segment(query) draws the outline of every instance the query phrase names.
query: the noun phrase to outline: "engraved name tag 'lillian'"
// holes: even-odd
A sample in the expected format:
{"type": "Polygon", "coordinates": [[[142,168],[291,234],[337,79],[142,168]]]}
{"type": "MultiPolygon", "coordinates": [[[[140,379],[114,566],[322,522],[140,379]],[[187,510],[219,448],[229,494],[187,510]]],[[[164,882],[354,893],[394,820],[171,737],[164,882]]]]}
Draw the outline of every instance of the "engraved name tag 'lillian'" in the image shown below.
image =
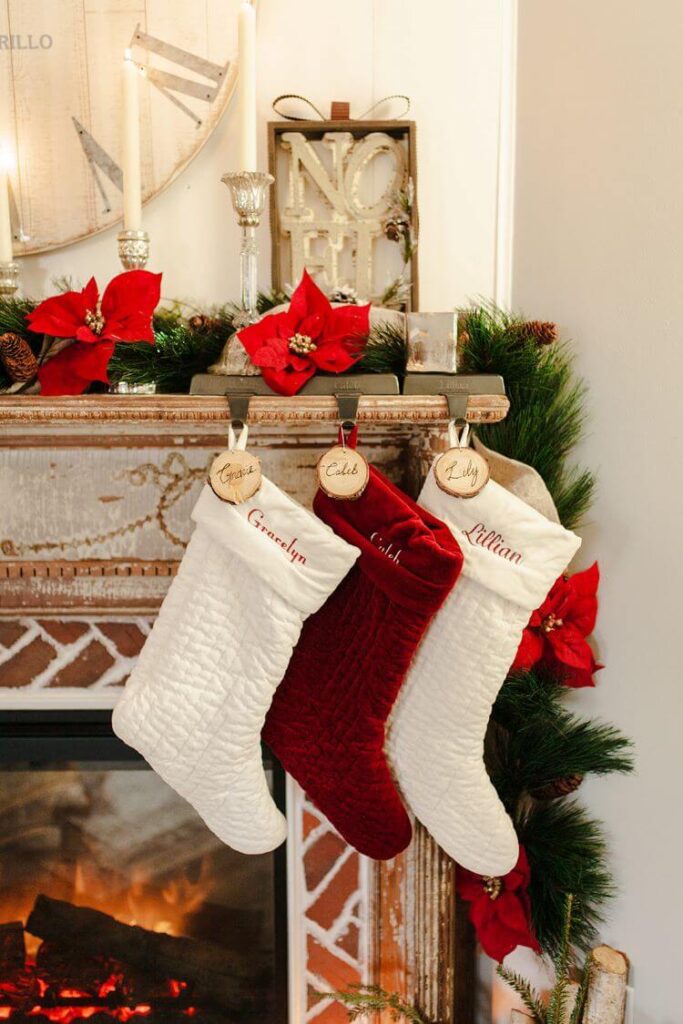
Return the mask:
{"type": "Polygon", "coordinates": [[[209,483],[213,491],[221,500],[237,505],[247,500],[257,493],[261,485],[261,466],[259,458],[249,452],[239,449],[232,449],[221,453],[214,459],[209,472],[209,483]]]}
{"type": "Polygon", "coordinates": [[[369,478],[369,465],[364,456],[354,448],[336,445],[321,456],[317,465],[317,473],[319,484],[324,493],[333,498],[341,500],[354,500],[360,497],[366,488],[369,478]]]}

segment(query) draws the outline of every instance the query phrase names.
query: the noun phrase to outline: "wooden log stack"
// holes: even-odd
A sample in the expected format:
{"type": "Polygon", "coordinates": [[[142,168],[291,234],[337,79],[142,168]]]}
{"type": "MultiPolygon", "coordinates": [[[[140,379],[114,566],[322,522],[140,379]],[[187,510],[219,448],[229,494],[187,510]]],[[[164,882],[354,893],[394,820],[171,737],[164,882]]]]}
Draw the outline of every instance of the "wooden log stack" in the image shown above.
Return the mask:
{"type": "Polygon", "coordinates": [[[168,935],[125,924],[100,911],[39,895],[26,923],[26,931],[61,949],[85,955],[100,955],[116,959],[157,977],[187,981],[191,986],[192,997],[197,1003],[236,1012],[250,1005],[249,994],[257,980],[246,958],[239,954],[208,942],[168,935]]]}
{"type": "Polygon", "coordinates": [[[592,951],[589,958],[589,981],[582,1021],[582,1024],[623,1024],[625,1012],[629,964],[627,957],[622,953],[606,945],[601,945],[592,951]]]}

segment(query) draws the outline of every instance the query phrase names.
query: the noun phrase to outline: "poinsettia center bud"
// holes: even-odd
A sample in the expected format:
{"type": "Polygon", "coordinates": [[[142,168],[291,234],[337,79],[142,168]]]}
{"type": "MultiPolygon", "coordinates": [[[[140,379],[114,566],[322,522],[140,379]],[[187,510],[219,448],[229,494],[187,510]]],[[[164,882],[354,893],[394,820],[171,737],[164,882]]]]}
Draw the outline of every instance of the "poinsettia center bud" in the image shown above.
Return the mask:
{"type": "Polygon", "coordinates": [[[289,350],[299,355],[304,355],[316,351],[317,346],[310,336],[304,334],[296,333],[289,339],[288,346],[289,350]]]}
{"type": "Polygon", "coordinates": [[[87,310],[85,317],[85,322],[95,335],[100,335],[105,326],[105,320],[98,306],[97,310],[87,310]]]}
{"type": "Polygon", "coordinates": [[[542,629],[547,633],[551,632],[563,625],[563,620],[550,613],[542,622],[542,629]]]}
{"type": "Polygon", "coordinates": [[[502,881],[501,877],[487,876],[482,877],[482,884],[485,891],[492,901],[495,901],[499,896],[502,890],[502,881]]]}

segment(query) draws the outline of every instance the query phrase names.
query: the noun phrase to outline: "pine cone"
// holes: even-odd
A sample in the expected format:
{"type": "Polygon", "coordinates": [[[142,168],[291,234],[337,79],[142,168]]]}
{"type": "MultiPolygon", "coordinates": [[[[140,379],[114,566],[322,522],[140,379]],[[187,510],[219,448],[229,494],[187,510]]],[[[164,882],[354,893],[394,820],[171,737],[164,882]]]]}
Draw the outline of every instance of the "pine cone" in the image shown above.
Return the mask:
{"type": "Polygon", "coordinates": [[[541,801],[545,801],[557,799],[569,795],[577,790],[583,781],[583,775],[578,773],[556,779],[530,792],[530,795],[535,799],[541,801]]]}
{"type": "Polygon", "coordinates": [[[216,319],[205,314],[195,314],[189,318],[188,325],[190,329],[198,333],[208,332],[217,326],[217,321],[216,319]]]}
{"type": "Polygon", "coordinates": [[[26,340],[20,335],[9,332],[0,336],[0,361],[13,382],[23,382],[32,380],[37,374],[39,365],[35,356],[26,340]]]}
{"type": "Polygon", "coordinates": [[[555,323],[535,320],[522,323],[517,328],[518,334],[525,340],[530,340],[535,341],[538,346],[550,345],[557,340],[557,327],[555,323]]]}
{"type": "Polygon", "coordinates": [[[384,234],[387,239],[394,242],[399,242],[409,232],[409,222],[407,218],[398,216],[399,217],[392,217],[386,220],[384,226],[384,234]]]}

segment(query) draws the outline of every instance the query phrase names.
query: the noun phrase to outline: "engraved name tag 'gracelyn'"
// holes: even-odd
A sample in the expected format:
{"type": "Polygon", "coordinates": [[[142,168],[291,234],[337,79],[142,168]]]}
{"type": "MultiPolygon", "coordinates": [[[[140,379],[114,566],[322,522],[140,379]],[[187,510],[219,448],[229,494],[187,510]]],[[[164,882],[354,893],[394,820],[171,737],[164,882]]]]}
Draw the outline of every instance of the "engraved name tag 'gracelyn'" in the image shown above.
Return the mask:
{"type": "Polygon", "coordinates": [[[369,464],[363,455],[355,449],[340,445],[336,445],[320,457],[317,466],[317,472],[319,484],[324,493],[333,498],[341,500],[354,500],[361,496],[367,485],[369,478],[369,464]]]}
{"type": "Polygon", "coordinates": [[[221,500],[234,504],[240,504],[253,496],[259,489],[261,485],[261,466],[259,458],[249,452],[238,449],[221,452],[214,460],[209,471],[209,483],[213,491],[221,500]]]}
{"type": "Polygon", "coordinates": [[[468,498],[477,495],[489,480],[490,472],[488,463],[480,453],[470,447],[454,447],[449,449],[440,456],[436,462],[434,468],[435,479],[439,487],[446,492],[456,497],[468,498]]]}

